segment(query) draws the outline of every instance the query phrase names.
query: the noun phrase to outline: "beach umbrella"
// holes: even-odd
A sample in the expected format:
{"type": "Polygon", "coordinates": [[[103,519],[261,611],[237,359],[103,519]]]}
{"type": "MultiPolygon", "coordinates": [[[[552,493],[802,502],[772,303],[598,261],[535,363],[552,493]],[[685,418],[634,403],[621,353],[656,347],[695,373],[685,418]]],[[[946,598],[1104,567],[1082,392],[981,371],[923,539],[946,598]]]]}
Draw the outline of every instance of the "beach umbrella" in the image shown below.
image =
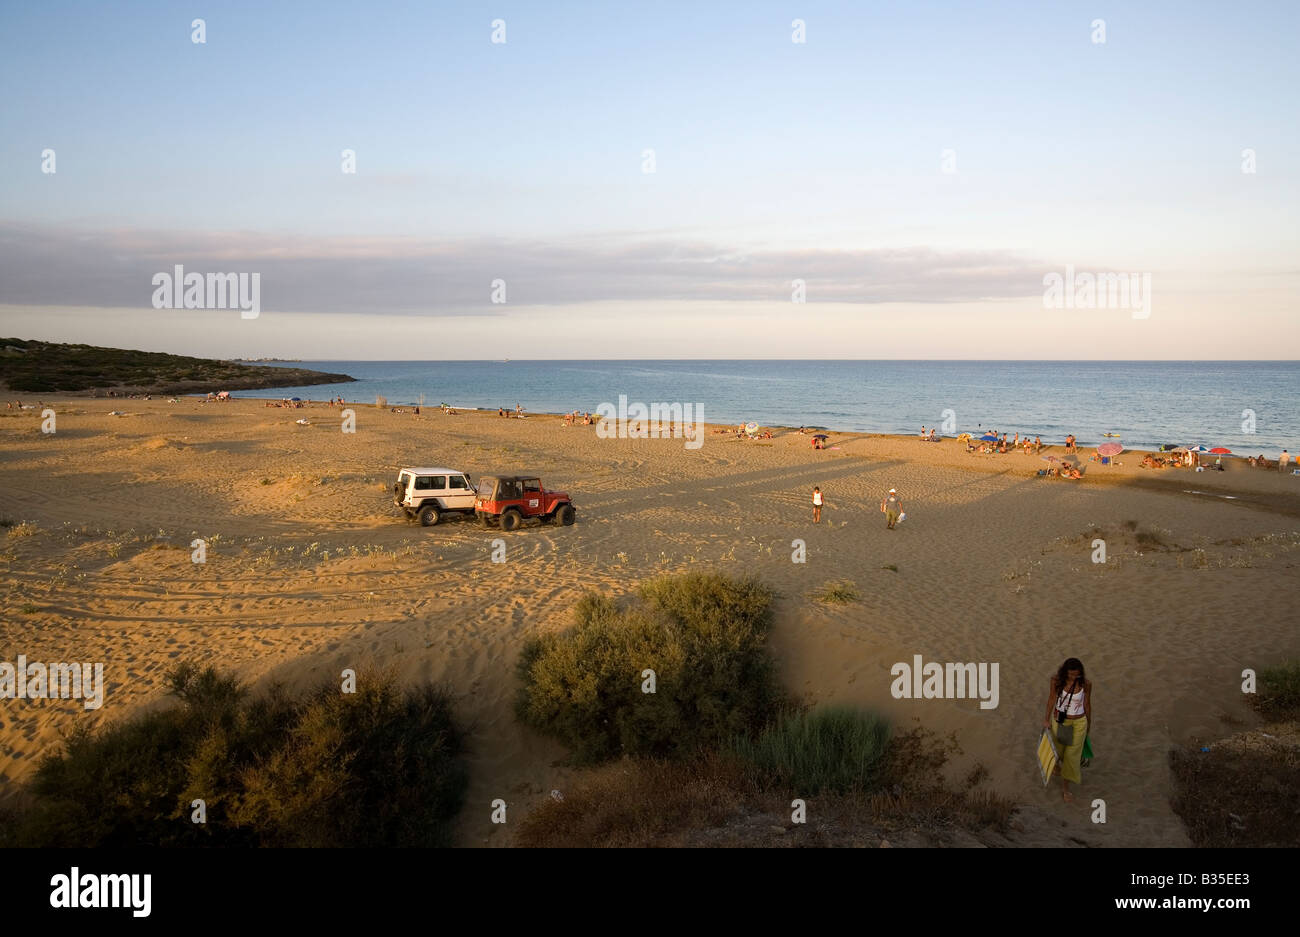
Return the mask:
{"type": "Polygon", "coordinates": [[[1107,457],[1120,454],[1123,450],[1122,444],[1118,443],[1104,443],[1097,447],[1097,452],[1099,456],[1107,457]]]}
{"type": "Polygon", "coordinates": [[[1189,451],[1186,447],[1180,446],[1176,446],[1166,451],[1176,454],[1184,454],[1189,451]]]}
{"type": "Polygon", "coordinates": [[[1164,444],[1159,447],[1159,451],[1165,452],[1176,451],[1187,451],[1185,447],[1180,446],[1176,444],[1164,444]]]}
{"type": "Polygon", "coordinates": [[[757,433],[759,426],[756,422],[752,422],[745,423],[745,429],[746,433],[752,435],[757,433]]]}
{"type": "Polygon", "coordinates": [[[818,439],[825,439],[830,438],[825,434],[816,434],[811,438],[818,439]]]}
{"type": "Polygon", "coordinates": [[[1232,454],[1231,450],[1225,447],[1216,447],[1209,450],[1210,454],[1222,455],[1227,454],[1232,454]]]}
{"type": "Polygon", "coordinates": [[[1206,453],[1210,451],[1208,448],[1203,445],[1197,445],[1195,446],[1187,447],[1187,451],[1195,453],[1206,453]]]}
{"type": "Polygon", "coordinates": [[[1040,458],[1044,461],[1053,462],[1058,462],[1062,460],[1055,456],[1048,455],[1040,458]]]}
{"type": "Polygon", "coordinates": [[[989,433],[978,438],[983,441],[997,441],[1000,437],[994,434],[989,433]]]}

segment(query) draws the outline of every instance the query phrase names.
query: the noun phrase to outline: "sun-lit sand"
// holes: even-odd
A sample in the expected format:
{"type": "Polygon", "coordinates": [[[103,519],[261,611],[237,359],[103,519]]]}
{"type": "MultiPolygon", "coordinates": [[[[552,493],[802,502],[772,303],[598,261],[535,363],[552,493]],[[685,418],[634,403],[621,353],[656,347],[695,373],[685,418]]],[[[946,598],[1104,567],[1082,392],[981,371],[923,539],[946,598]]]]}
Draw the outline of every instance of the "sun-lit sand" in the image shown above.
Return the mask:
{"type": "Polygon", "coordinates": [[[450,686],[470,736],[471,786],[459,830],[463,845],[509,845],[512,831],[489,822],[491,800],[503,797],[515,818],[573,777],[560,746],[520,728],[513,717],[515,659],[527,635],[566,624],[571,603],[588,587],[622,595],[650,576],[695,568],[759,576],[779,592],[772,645],[788,688],[808,701],[854,703],[883,710],[896,723],[955,732],[964,753],[949,766],[956,778],[981,761],[993,788],[1045,813],[1067,835],[1103,845],[1186,846],[1187,840],[1168,803],[1170,746],[1236,732],[1256,721],[1241,699],[1241,672],[1300,655],[1294,596],[1300,545],[1300,478],[1234,463],[1226,473],[1142,470],[1131,452],[1116,466],[1090,466],[1083,482],[1033,477],[1045,463],[1029,455],[969,456],[959,444],[834,433],[825,452],[794,431],[761,442],[711,434],[697,451],[676,440],[598,439],[593,427],[565,427],[559,418],[395,413],[359,405],[355,435],[341,433],[338,409],[281,410],[248,399],[225,404],[71,398],[58,402],[57,433],[43,436],[38,412],[0,412],[0,518],[14,523],[0,532],[0,660],[103,661],[107,686],[104,708],[88,714],[78,702],[4,701],[0,710],[0,786],[9,791],[76,720],[114,720],[163,702],[162,675],[182,657],[231,668],[252,684],[275,678],[299,686],[374,662],[404,679],[434,679],[450,686]],[[444,464],[473,474],[530,470],[573,496],[578,524],[501,533],[457,517],[425,529],[400,517],[389,493],[399,467],[444,464]],[[1058,786],[1043,791],[1033,757],[1051,671],[1070,655],[1082,658],[1094,683],[1094,762],[1072,807],[1061,804],[1058,786]],[[999,661],[1000,705],[983,711],[975,700],[895,700],[889,668],[918,654],[930,662],[999,661]],[[863,596],[858,603],[826,606],[812,596],[831,580],[852,580],[863,596]],[[899,490],[908,518],[888,532],[878,502],[890,486],[899,490]],[[825,493],[823,524],[811,524],[812,486],[825,493]],[[1106,800],[1108,823],[1089,822],[1092,798],[1106,800]],[[206,564],[190,561],[194,538],[208,541],[206,564]],[[493,538],[506,541],[506,563],[491,563],[493,538]],[[1107,563],[1091,562],[1097,536],[1106,540],[1107,563]],[[791,562],[796,538],[806,541],[807,563],[791,562]]]}

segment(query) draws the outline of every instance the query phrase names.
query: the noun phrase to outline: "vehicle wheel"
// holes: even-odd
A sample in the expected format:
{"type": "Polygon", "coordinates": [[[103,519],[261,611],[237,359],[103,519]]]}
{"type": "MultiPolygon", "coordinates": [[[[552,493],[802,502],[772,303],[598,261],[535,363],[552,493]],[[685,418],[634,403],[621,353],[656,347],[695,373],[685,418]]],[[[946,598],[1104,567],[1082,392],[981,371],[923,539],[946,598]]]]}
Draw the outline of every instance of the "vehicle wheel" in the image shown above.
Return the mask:
{"type": "Polygon", "coordinates": [[[395,499],[400,503],[404,493],[403,487],[399,481],[398,483],[394,483],[393,490],[395,499]]]}
{"type": "Polygon", "coordinates": [[[501,516],[500,523],[503,530],[510,531],[516,530],[520,526],[522,519],[518,511],[511,509],[505,511],[501,516]]]}
{"type": "Polygon", "coordinates": [[[576,512],[574,508],[571,504],[565,504],[559,510],[557,514],[561,524],[565,526],[570,526],[576,521],[576,512]]]}
{"type": "Polygon", "coordinates": [[[439,512],[436,506],[430,505],[425,507],[420,512],[419,517],[422,526],[428,527],[437,525],[440,518],[439,512]]]}
{"type": "Polygon", "coordinates": [[[548,525],[555,519],[557,512],[554,514],[543,514],[538,517],[539,523],[543,525],[548,525]]]}

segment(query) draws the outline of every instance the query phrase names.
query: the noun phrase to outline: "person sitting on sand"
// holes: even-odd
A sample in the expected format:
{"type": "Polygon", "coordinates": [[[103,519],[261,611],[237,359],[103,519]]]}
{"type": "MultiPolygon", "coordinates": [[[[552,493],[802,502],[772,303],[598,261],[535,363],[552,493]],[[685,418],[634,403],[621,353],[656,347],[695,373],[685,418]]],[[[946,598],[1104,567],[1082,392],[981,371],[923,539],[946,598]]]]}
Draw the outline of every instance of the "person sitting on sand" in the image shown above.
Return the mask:
{"type": "Polygon", "coordinates": [[[1084,743],[1092,728],[1091,703],[1092,682],[1087,679],[1083,663],[1078,659],[1073,657],[1064,661],[1050,681],[1047,709],[1043,724],[1056,737],[1059,754],[1058,770],[1063,782],[1063,800],[1068,803],[1074,801],[1069,789],[1070,782],[1081,783],[1081,760],[1084,743]]]}

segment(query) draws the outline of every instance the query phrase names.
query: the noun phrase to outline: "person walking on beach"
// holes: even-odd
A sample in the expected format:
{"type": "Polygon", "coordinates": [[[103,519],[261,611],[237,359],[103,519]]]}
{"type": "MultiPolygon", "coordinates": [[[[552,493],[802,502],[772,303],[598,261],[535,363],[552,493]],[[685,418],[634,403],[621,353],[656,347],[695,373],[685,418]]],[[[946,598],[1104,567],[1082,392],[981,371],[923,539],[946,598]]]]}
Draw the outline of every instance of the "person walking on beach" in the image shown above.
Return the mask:
{"type": "Polygon", "coordinates": [[[894,529],[902,512],[901,500],[897,496],[896,489],[891,488],[885,498],[881,503],[881,510],[887,515],[887,529],[894,529]]]}
{"type": "Polygon", "coordinates": [[[819,487],[814,487],[812,496],[813,506],[813,519],[815,524],[820,522],[821,513],[823,502],[823,496],[819,487]]]}
{"type": "Polygon", "coordinates": [[[1280,471],[1284,473],[1287,469],[1290,458],[1289,452],[1284,449],[1281,454],[1278,461],[1280,471]]]}
{"type": "Polygon", "coordinates": [[[1060,756],[1058,768],[1063,784],[1063,800],[1068,803],[1074,801],[1069,789],[1070,782],[1081,783],[1081,761],[1084,744],[1092,726],[1091,705],[1092,682],[1086,678],[1083,662],[1073,656],[1063,662],[1051,679],[1044,726],[1055,735],[1060,756]]]}

